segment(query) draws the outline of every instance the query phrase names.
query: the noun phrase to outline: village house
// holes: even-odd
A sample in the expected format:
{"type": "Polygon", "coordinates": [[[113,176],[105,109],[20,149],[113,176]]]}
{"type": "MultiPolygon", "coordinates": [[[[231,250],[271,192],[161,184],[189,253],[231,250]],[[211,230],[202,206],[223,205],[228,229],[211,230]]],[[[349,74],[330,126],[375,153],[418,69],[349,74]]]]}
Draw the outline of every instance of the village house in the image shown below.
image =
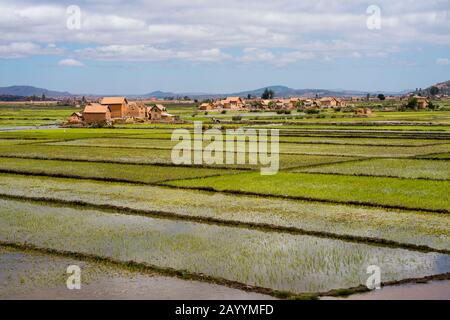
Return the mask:
{"type": "Polygon", "coordinates": [[[104,97],[100,102],[101,105],[109,107],[111,114],[111,118],[124,118],[127,116],[128,108],[128,102],[126,98],[124,97],[104,97]]]}
{"type": "Polygon", "coordinates": [[[83,121],[83,114],[79,112],[75,112],[68,118],[67,123],[70,124],[81,124],[83,121]]]}
{"type": "Polygon", "coordinates": [[[243,108],[245,104],[244,103],[240,97],[227,97],[227,98],[220,101],[220,105],[221,105],[223,109],[238,110],[242,109],[243,108]]]}
{"type": "Polygon", "coordinates": [[[265,99],[263,100],[261,100],[261,108],[265,110],[269,109],[269,105],[271,101],[272,100],[265,99]]]}
{"type": "Polygon", "coordinates": [[[103,105],[96,103],[91,103],[93,104],[86,105],[83,112],[83,121],[87,124],[102,123],[106,123],[106,124],[111,122],[111,112],[109,107],[105,105],[103,105]]]}
{"type": "Polygon", "coordinates": [[[214,105],[211,103],[204,103],[200,104],[200,105],[198,109],[200,110],[209,111],[207,110],[212,110],[214,109],[214,105]]]}
{"type": "Polygon", "coordinates": [[[180,119],[170,114],[169,114],[164,106],[160,104],[150,107],[146,106],[143,101],[138,101],[128,102],[126,98],[122,97],[106,97],[100,100],[100,103],[90,103],[85,106],[83,113],[73,113],[67,120],[66,125],[86,125],[99,124],[126,123],[132,123],[135,121],[142,122],[150,120],[150,121],[173,122],[180,119]]]}
{"type": "Polygon", "coordinates": [[[130,102],[128,105],[127,109],[126,116],[129,117],[140,119],[142,119],[146,117],[146,108],[143,102],[139,101],[135,101],[137,102],[130,102]]]}
{"type": "Polygon", "coordinates": [[[306,99],[303,103],[304,108],[309,109],[316,109],[320,107],[321,105],[321,103],[319,99],[306,99]]]}
{"type": "Polygon", "coordinates": [[[157,104],[150,108],[150,120],[153,121],[173,122],[175,119],[174,115],[169,114],[164,106],[160,104],[157,104]]]}
{"type": "Polygon", "coordinates": [[[292,109],[296,109],[299,104],[302,100],[299,98],[290,98],[290,104],[292,105],[292,109]]]}
{"type": "Polygon", "coordinates": [[[331,97],[325,97],[320,99],[321,107],[326,108],[332,108],[337,106],[337,102],[335,98],[331,97]]]}
{"type": "Polygon", "coordinates": [[[342,107],[346,106],[346,102],[343,100],[333,97],[325,97],[321,99],[320,100],[320,106],[323,108],[331,108],[342,107]]]}
{"type": "Polygon", "coordinates": [[[429,103],[428,99],[425,97],[417,96],[413,97],[417,99],[417,105],[418,109],[426,109],[428,107],[429,103]]]}

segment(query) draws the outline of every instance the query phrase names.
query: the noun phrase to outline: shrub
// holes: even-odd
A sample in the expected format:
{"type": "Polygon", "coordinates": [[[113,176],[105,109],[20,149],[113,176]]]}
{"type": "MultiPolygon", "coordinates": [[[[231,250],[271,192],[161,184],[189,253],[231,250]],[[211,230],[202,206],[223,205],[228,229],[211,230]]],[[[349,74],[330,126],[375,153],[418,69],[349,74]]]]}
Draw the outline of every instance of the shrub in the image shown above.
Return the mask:
{"type": "Polygon", "coordinates": [[[320,110],[316,109],[308,109],[304,111],[307,113],[305,114],[319,114],[320,112],[320,110]]]}
{"type": "Polygon", "coordinates": [[[223,110],[222,109],[221,114],[226,114],[227,112],[227,110],[223,110]]]}
{"type": "Polygon", "coordinates": [[[233,116],[232,119],[234,121],[241,121],[242,120],[242,116],[233,116]]]}
{"type": "Polygon", "coordinates": [[[353,108],[351,107],[346,107],[341,110],[345,113],[353,112],[353,108]]]}

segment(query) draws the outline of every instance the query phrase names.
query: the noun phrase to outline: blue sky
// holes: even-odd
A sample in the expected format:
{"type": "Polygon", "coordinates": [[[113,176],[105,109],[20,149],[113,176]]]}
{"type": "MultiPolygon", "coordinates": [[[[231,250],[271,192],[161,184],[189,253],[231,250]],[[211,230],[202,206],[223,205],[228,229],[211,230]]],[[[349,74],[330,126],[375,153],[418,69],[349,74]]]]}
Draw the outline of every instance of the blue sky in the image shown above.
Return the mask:
{"type": "Polygon", "coordinates": [[[437,82],[450,80],[450,0],[413,1],[409,0],[387,1],[286,0],[272,1],[219,1],[213,0],[123,1],[119,0],[53,1],[0,1],[0,86],[19,85],[30,85],[75,93],[116,94],[140,94],[158,90],[177,92],[206,92],[225,93],[257,88],[269,85],[285,85],[296,88],[348,89],[367,91],[396,91],[428,86],[437,82]]]}

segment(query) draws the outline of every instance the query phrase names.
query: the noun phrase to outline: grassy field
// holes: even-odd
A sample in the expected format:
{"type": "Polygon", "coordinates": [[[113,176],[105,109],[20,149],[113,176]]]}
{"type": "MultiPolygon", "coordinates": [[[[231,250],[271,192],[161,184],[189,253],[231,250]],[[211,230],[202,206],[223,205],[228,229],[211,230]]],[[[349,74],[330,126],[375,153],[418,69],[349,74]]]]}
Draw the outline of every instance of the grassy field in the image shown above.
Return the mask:
{"type": "Polygon", "coordinates": [[[378,177],[364,177],[328,175],[324,174],[310,174],[281,172],[276,175],[270,176],[263,176],[255,173],[187,180],[174,181],[169,184],[174,186],[196,188],[206,188],[218,191],[250,192],[255,194],[303,198],[307,199],[366,204],[374,205],[434,210],[446,212],[450,212],[450,181],[436,181],[412,180],[378,177]]]}
{"type": "Polygon", "coordinates": [[[421,156],[418,158],[424,158],[437,159],[450,160],[450,153],[444,153],[440,154],[433,154],[421,156]]]}
{"type": "MultiPolygon", "coordinates": [[[[25,146],[17,145],[12,148],[8,146],[0,146],[0,157],[17,157],[59,160],[77,160],[88,161],[145,164],[157,164],[172,165],[171,153],[171,149],[119,148],[76,146],[72,147],[31,144],[25,146]]],[[[302,167],[319,164],[341,162],[356,159],[355,157],[343,156],[311,155],[291,154],[280,154],[280,168],[302,167]]],[[[210,165],[212,166],[227,167],[233,169],[237,168],[258,169],[259,165],[248,164],[247,160],[245,165],[239,165],[235,164],[231,165],[210,165]]]]}
{"type": "MultiPolygon", "coordinates": [[[[383,146],[368,146],[333,144],[307,144],[279,143],[280,153],[305,154],[328,155],[348,155],[362,157],[371,157],[375,156],[386,157],[392,157],[396,156],[401,157],[450,151],[450,144],[441,144],[416,147],[412,146],[405,147],[389,145],[383,146]]],[[[50,145],[67,146],[81,146],[110,147],[120,147],[125,148],[129,147],[138,148],[146,148],[171,149],[179,143],[177,141],[145,139],[122,139],[98,138],[96,139],[86,139],[61,142],[55,142],[49,143],[50,145]]],[[[210,142],[204,142],[203,147],[207,146],[210,142]]],[[[221,148],[225,148],[224,143],[221,148]]],[[[237,150],[237,145],[234,149],[237,150]]]]}
{"type": "MultiPolygon", "coordinates": [[[[350,113],[327,111],[320,117],[294,112],[288,115],[245,113],[242,122],[232,121],[232,117],[243,112],[230,112],[223,114],[195,112],[195,105],[168,105],[168,111],[184,119],[205,120],[205,129],[267,128],[280,130],[280,172],[272,176],[260,176],[260,165],[213,165],[177,166],[172,163],[171,150],[176,143],[170,140],[174,128],[186,128],[192,132],[193,124],[129,124],[106,128],[23,130],[7,131],[1,128],[58,123],[76,110],[70,107],[28,106],[2,106],[0,110],[0,258],[12,259],[6,248],[13,242],[16,253],[27,259],[30,247],[48,263],[59,267],[56,257],[92,263],[94,291],[101,287],[96,271],[105,269],[106,277],[114,277],[109,270],[118,274],[127,286],[131,281],[128,272],[149,271],[141,279],[146,284],[150,277],[165,276],[164,285],[170,286],[175,276],[197,281],[195,289],[213,293],[224,289],[233,294],[268,294],[279,298],[293,297],[297,294],[315,294],[334,289],[350,289],[365,284],[367,264],[377,264],[383,268],[383,281],[406,280],[450,272],[450,169],[450,111],[375,112],[373,117],[356,118],[350,113]],[[212,116],[229,122],[212,125],[212,116]],[[233,288],[216,288],[217,284],[233,288]]],[[[27,290],[20,277],[37,289],[55,284],[40,273],[34,279],[25,273],[8,271],[15,280],[7,280],[6,296],[27,290]]],[[[9,259],[0,265],[11,266],[9,259]]],[[[29,263],[24,269],[33,270],[29,263]]]]}
{"type": "Polygon", "coordinates": [[[397,177],[415,179],[421,178],[424,179],[450,180],[450,161],[440,161],[413,159],[374,159],[372,160],[368,160],[345,163],[330,165],[326,165],[318,167],[305,169],[303,170],[299,169],[298,171],[313,173],[325,173],[332,174],[355,175],[382,176],[397,177]]]}
{"type": "Polygon", "coordinates": [[[29,105],[6,105],[2,104],[0,107],[0,128],[4,127],[27,126],[37,126],[61,123],[74,112],[82,111],[80,109],[67,106],[51,106],[37,105],[33,106],[29,105]]]}
{"type": "Polygon", "coordinates": [[[232,174],[240,171],[230,170],[224,170],[208,168],[197,168],[194,170],[186,167],[166,166],[137,165],[125,164],[97,163],[47,160],[25,159],[3,158],[0,162],[0,171],[7,172],[14,172],[30,174],[81,178],[102,179],[106,181],[125,181],[141,183],[154,183],[168,180],[181,179],[218,175],[232,174]]]}

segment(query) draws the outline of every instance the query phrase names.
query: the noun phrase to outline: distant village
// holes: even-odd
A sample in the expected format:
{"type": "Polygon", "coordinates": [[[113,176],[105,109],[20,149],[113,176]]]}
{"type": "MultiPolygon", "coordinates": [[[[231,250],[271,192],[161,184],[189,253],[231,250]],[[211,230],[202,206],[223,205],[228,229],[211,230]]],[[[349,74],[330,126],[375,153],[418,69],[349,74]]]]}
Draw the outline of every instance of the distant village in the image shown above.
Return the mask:
{"type": "MultiPolygon", "coordinates": [[[[414,96],[406,98],[398,97],[389,97],[363,98],[359,97],[345,98],[330,97],[316,98],[294,97],[283,99],[251,99],[253,98],[246,99],[236,96],[217,100],[204,102],[199,105],[198,109],[202,111],[244,110],[250,111],[281,110],[291,111],[294,110],[304,110],[339,109],[351,106],[356,102],[363,101],[369,102],[371,101],[390,100],[400,102],[403,100],[408,102],[413,98],[417,109],[426,109],[430,104],[429,98],[419,96],[414,96]]],[[[368,115],[372,114],[370,108],[355,108],[355,114],[368,115]]]]}
{"type": "Polygon", "coordinates": [[[104,97],[97,103],[89,103],[84,106],[84,110],[81,112],[74,112],[68,119],[66,125],[75,126],[109,125],[116,123],[127,123],[152,122],[173,123],[179,121],[178,118],[167,112],[166,107],[161,104],[155,104],[151,106],[147,106],[143,101],[134,101],[130,102],[124,97],[104,97]]]}
{"type": "MultiPolygon", "coordinates": [[[[368,107],[354,107],[354,103],[363,101],[372,102],[383,100],[407,104],[414,99],[415,109],[426,109],[432,104],[427,97],[413,95],[408,97],[350,97],[344,98],[332,97],[312,98],[300,97],[263,99],[249,97],[245,99],[238,96],[227,97],[223,99],[206,100],[202,102],[192,101],[183,101],[196,104],[199,111],[207,112],[212,111],[222,112],[231,111],[246,111],[250,112],[261,111],[268,111],[289,113],[295,110],[303,111],[331,109],[337,110],[349,107],[355,116],[368,117],[372,116],[372,109],[368,107]]],[[[149,106],[143,101],[128,101],[126,97],[104,97],[96,102],[84,103],[84,108],[82,112],[74,112],[67,120],[65,126],[77,127],[133,123],[182,123],[179,118],[169,113],[163,103],[167,101],[152,101],[161,103],[153,103],[149,106]]],[[[387,112],[389,107],[385,107],[387,112]]]]}

